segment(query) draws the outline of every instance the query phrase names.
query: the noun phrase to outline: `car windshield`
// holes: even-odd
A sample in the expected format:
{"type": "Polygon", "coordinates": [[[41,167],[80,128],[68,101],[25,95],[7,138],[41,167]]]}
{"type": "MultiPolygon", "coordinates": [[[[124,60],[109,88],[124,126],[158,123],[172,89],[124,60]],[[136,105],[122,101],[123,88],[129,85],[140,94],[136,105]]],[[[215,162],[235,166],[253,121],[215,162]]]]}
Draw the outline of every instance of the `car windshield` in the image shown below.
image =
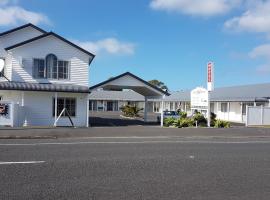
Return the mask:
{"type": "Polygon", "coordinates": [[[165,110],[164,115],[178,115],[177,112],[173,111],[166,111],[165,110]]]}

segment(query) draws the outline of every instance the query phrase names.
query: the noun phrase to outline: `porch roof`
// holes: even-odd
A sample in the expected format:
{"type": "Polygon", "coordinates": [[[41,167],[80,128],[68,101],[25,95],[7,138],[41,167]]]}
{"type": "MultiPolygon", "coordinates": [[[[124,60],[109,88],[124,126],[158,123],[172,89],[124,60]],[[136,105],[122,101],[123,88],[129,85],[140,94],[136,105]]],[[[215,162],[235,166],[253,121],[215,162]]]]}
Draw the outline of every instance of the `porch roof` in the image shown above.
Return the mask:
{"type": "Polygon", "coordinates": [[[95,91],[101,88],[104,90],[119,91],[120,91],[124,89],[129,89],[134,91],[145,97],[152,98],[160,98],[163,96],[169,96],[170,94],[140,78],[129,72],[127,72],[120,75],[100,83],[94,86],[90,87],[90,91],[95,91]]]}
{"type": "Polygon", "coordinates": [[[41,83],[33,83],[19,82],[15,82],[11,81],[11,82],[6,81],[4,82],[0,82],[0,90],[8,90],[27,91],[32,91],[51,92],[58,92],[77,93],[90,93],[89,89],[87,86],[83,86],[67,84],[61,84],[41,83]]]}

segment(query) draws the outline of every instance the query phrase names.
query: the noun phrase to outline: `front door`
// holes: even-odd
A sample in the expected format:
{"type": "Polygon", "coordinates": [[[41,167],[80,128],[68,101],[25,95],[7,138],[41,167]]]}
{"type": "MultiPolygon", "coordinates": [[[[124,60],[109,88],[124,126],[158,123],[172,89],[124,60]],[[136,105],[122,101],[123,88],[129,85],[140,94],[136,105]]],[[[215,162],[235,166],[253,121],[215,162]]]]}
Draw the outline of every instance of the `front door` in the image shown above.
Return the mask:
{"type": "Polygon", "coordinates": [[[113,111],[113,102],[109,101],[108,103],[107,101],[107,111],[113,111]]]}

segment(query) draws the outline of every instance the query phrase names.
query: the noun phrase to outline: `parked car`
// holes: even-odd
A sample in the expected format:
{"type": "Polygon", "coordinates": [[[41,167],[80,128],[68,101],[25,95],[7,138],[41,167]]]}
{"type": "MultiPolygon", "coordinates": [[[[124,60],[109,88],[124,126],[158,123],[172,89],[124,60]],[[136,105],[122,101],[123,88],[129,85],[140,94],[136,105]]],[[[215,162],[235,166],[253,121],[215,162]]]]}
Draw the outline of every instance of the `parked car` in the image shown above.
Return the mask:
{"type": "MultiPolygon", "coordinates": [[[[163,111],[163,119],[170,118],[179,119],[180,117],[180,115],[175,111],[163,111]]],[[[160,123],[161,121],[161,116],[159,116],[161,115],[157,116],[157,122],[160,123]]]]}

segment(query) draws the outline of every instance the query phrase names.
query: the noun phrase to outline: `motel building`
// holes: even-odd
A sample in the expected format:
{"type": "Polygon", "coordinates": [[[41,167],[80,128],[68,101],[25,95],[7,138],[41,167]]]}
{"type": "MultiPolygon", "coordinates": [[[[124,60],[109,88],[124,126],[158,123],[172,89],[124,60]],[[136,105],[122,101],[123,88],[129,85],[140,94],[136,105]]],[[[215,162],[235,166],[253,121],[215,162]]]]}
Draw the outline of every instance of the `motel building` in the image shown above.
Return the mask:
{"type": "MultiPolygon", "coordinates": [[[[217,88],[210,94],[210,102],[211,112],[215,113],[218,119],[240,123],[245,123],[246,117],[247,106],[266,107],[270,107],[270,82],[265,84],[261,84],[227,87],[217,88]]],[[[101,89],[100,90],[94,91],[89,95],[90,100],[89,107],[90,111],[98,112],[101,111],[106,111],[110,112],[115,111],[120,111],[121,107],[128,104],[137,106],[144,109],[144,97],[141,95],[131,90],[115,91],[109,91],[101,89]]],[[[160,113],[161,109],[162,101],[164,106],[162,110],[175,111],[179,110],[187,112],[190,116],[194,110],[191,106],[191,91],[178,91],[174,92],[170,92],[170,96],[165,96],[164,100],[158,99],[149,99],[147,103],[147,112],[160,113]]],[[[205,114],[207,108],[203,108],[198,110],[205,114]]]]}
{"type": "Polygon", "coordinates": [[[27,24],[5,32],[0,33],[0,58],[2,63],[4,63],[4,68],[1,72],[0,85],[0,125],[16,127],[25,126],[72,126],[88,126],[88,114],[89,74],[89,67],[94,57],[94,55],[55,33],[46,31],[32,24],[27,24]]]}
{"type": "MultiPolygon", "coordinates": [[[[161,113],[165,110],[173,111],[180,110],[184,111],[191,115],[195,108],[191,106],[191,91],[185,91],[167,92],[150,84],[146,81],[128,72],[93,86],[89,88],[89,67],[95,56],[91,53],[53,32],[48,32],[32,24],[26,24],[0,34],[0,126],[20,127],[25,126],[41,126],[45,127],[58,126],[64,126],[89,127],[89,111],[96,112],[119,112],[121,107],[128,104],[135,105],[144,109],[144,121],[147,121],[147,113],[161,113]]],[[[217,113],[217,118],[234,122],[244,123],[246,119],[247,106],[270,108],[270,83],[268,84],[263,84],[218,88],[211,92],[211,112],[217,113]]],[[[270,123],[270,117],[266,113],[270,112],[269,108],[265,113],[261,112],[270,123]]]]}

